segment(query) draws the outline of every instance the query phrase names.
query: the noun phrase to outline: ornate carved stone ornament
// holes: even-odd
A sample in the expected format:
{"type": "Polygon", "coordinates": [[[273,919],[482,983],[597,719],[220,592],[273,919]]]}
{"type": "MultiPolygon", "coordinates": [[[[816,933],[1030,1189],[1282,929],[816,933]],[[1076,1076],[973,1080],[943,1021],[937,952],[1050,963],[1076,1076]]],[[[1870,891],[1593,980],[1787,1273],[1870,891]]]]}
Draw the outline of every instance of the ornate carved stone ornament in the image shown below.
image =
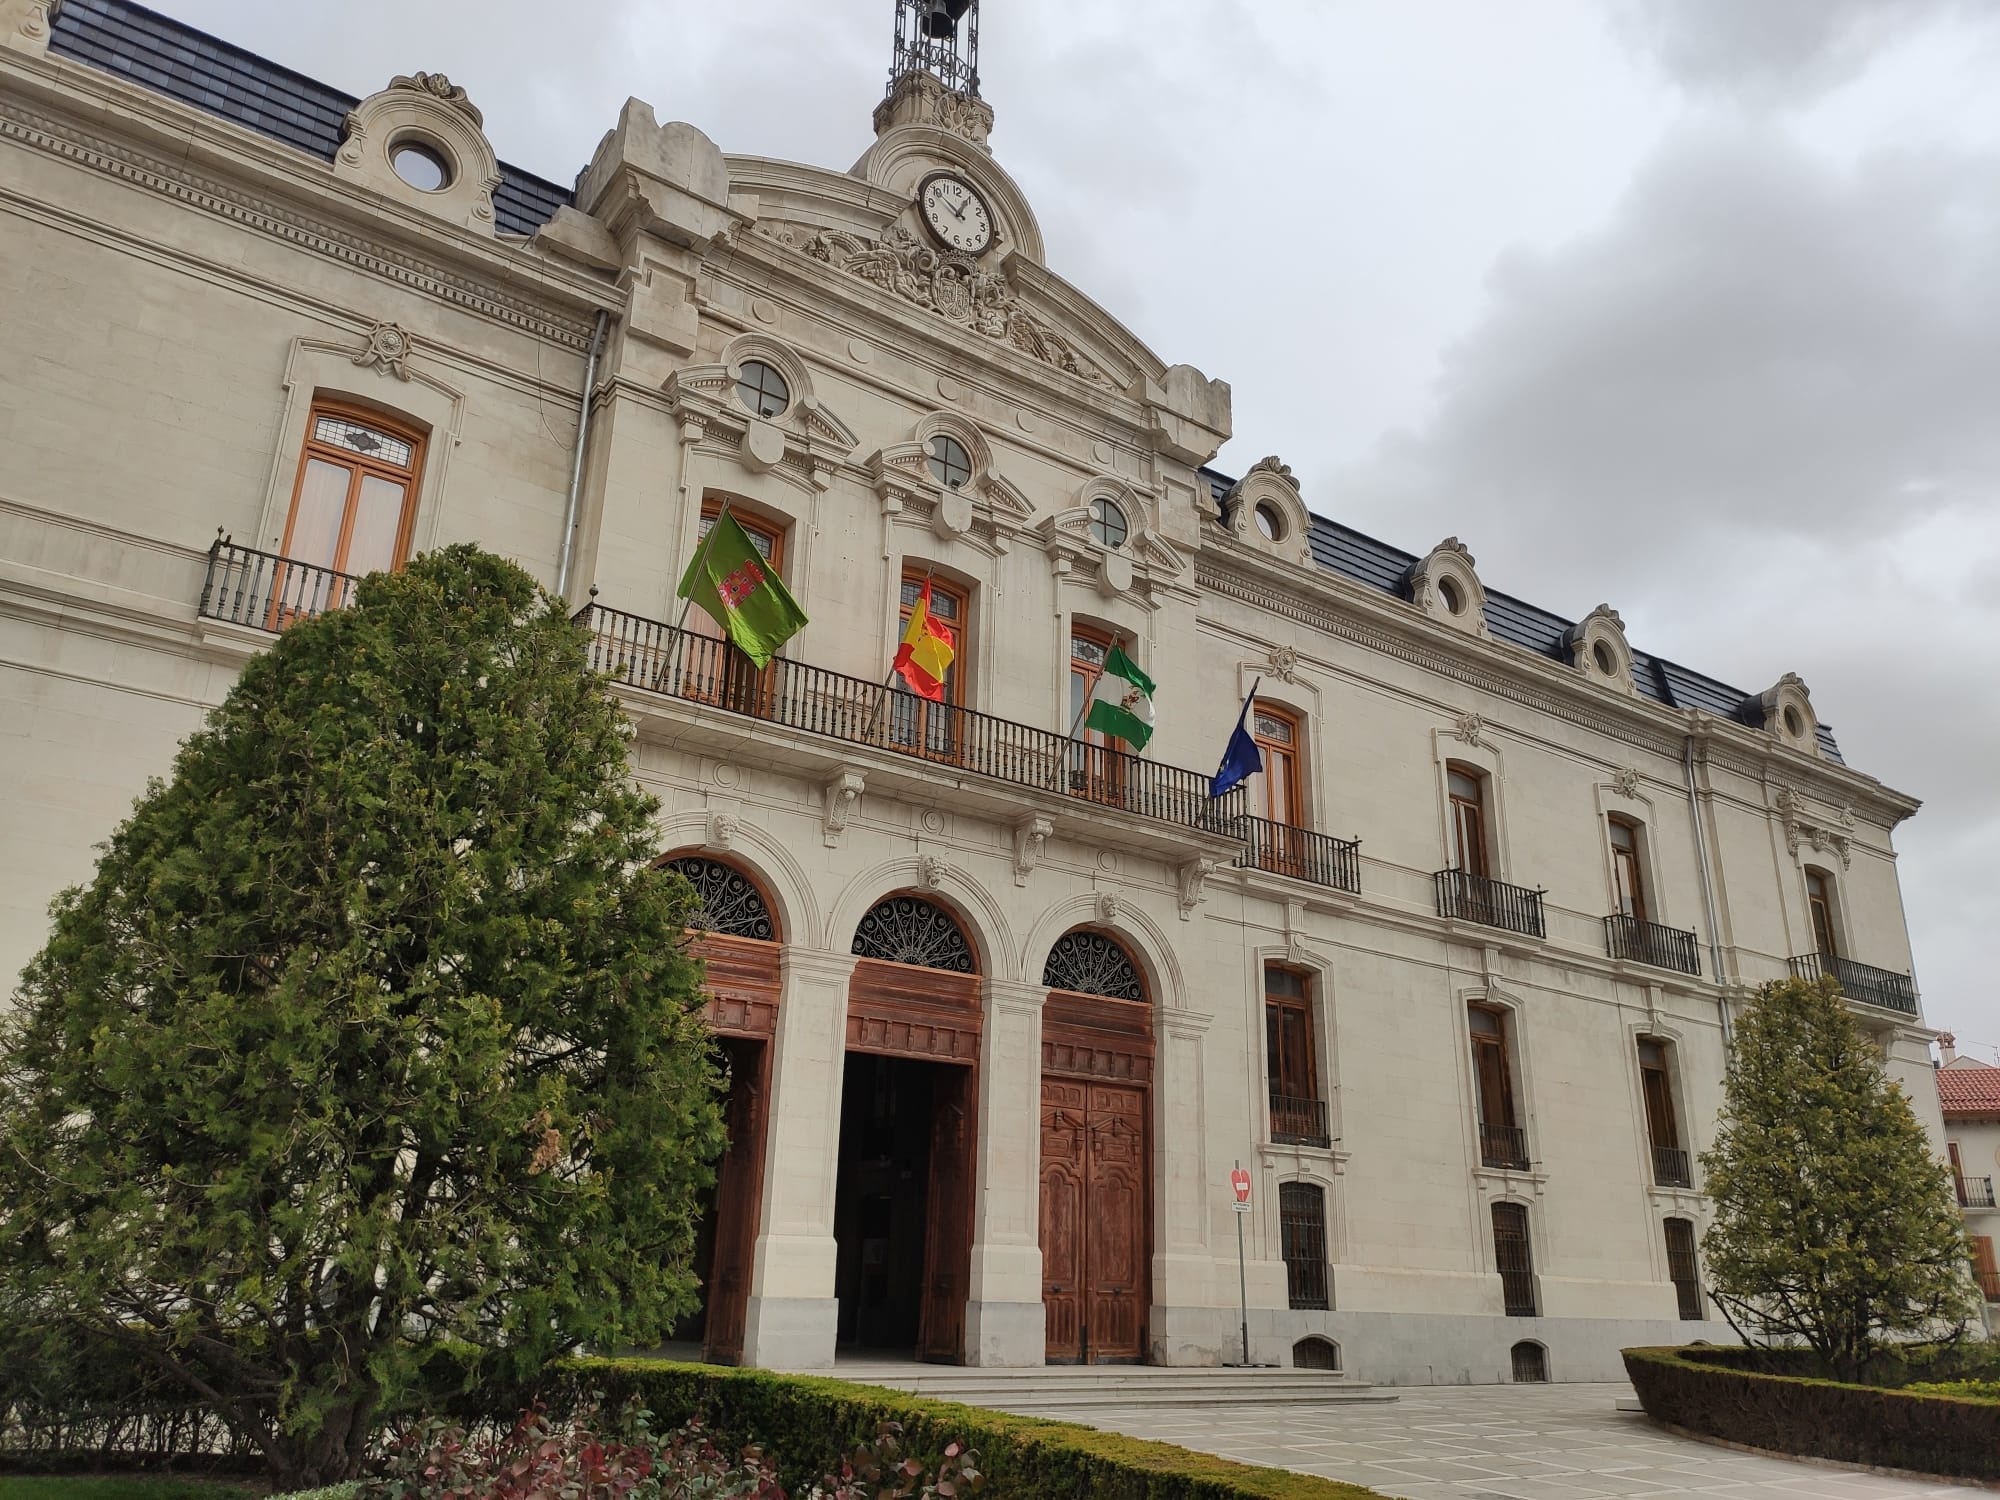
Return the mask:
{"type": "Polygon", "coordinates": [[[932,532],[941,540],[968,540],[992,556],[1005,552],[1034,511],[1031,502],[996,468],[994,451],[979,426],[957,412],[935,411],[919,419],[908,442],[886,445],[864,460],[886,516],[908,515],[929,520],[932,532]],[[969,474],[953,486],[940,477],[936,449],[939,438],[956,444],[965,456],[969,474]]]}
{"type": "Polygon", "coordinates": [[[927,890],[935,890],[940,888],[949,874],[949,868],[941,857],[926,852],[918,857],[918,882],[920,887],[927,890]]]}
{"type": "Polygon", "coordinates": [[[1474,748],[1482,747],[1485,743],[1484,739],[1485,725],[1482,717],[1476,713],[1467,713],[1458,716],[1455,720],[1451,733],[1453,737],[1474,748]]]}
{"type": "Polygon", "coordinates": [[[1148,523],[1153,503],[1125,482],[1104,474],[1086,480],[1077,493],[1074,504],[1043,518],[1035,526],[1058,577],[1089,579],[1106,600],[1136,591],[1150,608],[1161,607],[1160,590],[1177,587],[1189,564],[1185,555],[1148,523]],[[1093,529],[1093,502],[1110,502],[1125,518],[1128,531],[1123,542],[1113,548],[1097,538],[1093,529]]]}
{"type": "Polygon", "coordinates": [[[1120,910],[1119,898],[1115,894],[1108,892],[1099,892],[1095,899],[1095,910],[1097,918],[1102,923],[1109,924],[1116,921],[1120,910]]]}
{"type": "Polygon", "coordinates": [[[498,159],[483,130],[483,117],[461,89],[439,72],[397,76],[383,89],[359,102],[344,120],[344,135],[333,162],[335,177],[354,182],[403,205],[490,236],[494,228],[493,192],[501,183],[498,159]],[[425,188],[404,179],[394,163],[395,153],[407,143],[436,161],[443,180],[425,188]]]}
{"type": "Polygon", "coordinates": [[[1263,669],[1263,674],[1286,684],[1296,683],[1299,664],[1299,655],[1296,649],[1290,646],[1273,647],[1263,669]]]}
{"type": "Polygon", "coordinates": [[[1176,869],[1177,893],[1181,920],[1192,920],[1195,908],[1206,901],[1205,883],[1216,867],[1216,861],[1206,857],[1198,857],[1180,864],[1176,869]]]}
{"type": "Polygon", "coordinates": [[[822,785],[823,808],[823,841],[827,847],[838,847],[851,815],[857,810],[865,784],[865,775],[858,770],[842,769],[822,785]]]}
{"type": "Polygon", "coordinates": [[[809,367],[788,344],[755,329],[733,337],[717,363],[678,367],[662,386],[671,408],[693,431],[696,440],[723,449],[752,473],[772,473],[809,492],[826,490],[834,473],[857,445],[857,436],[837,415],[817,401],[809,367]],[[738,394],[739,378],[746,362],[760,362],[783,377],[789,397],[782,409],[769,417],[752,410],[738,394]]]}
{"type": "Polygon", "coordinates": [[[45,54],[49,35],[49,17],[52,7],[51,0],[6,0],[0,6],[0,45],[35,55],[45,54]]]}
{"type": "Polygon", "coordinates": [[[1774,807],[1784,832],[1788,851],[1797,857],[1802,844],[1820,853],[1832,853],[1840,859],[1843,870],[1851,868],[1853,818],[1850,810],[1844,807],[1832,819],[1822,820],[1811,818],[1806,800],[1798,791],[1790,787],[1780,787],[1774,797],[1774,807]]]}
{"type": "Polygon", "coordinates": [[[1046,961],[1043,982],[1050,988],[1120,1000],[1143,1001],[1146,993],[1137,967],[1124,947],[1106,934],[1080,929],[1065,934],[1053,944],[1046,961]]]}
{"type": "Polygon", "coordinates": [[[1635,694],[1632,652],[1626,640],[1622,616],[1607,604],[1601,604],[1566,632],[1563,639],[1573,665],[1590,680],[1629,695],[1635,694]]]}
{"type": "Polygon", "coordinates": [[[1797,674],[1788,672],[1754,701],[1754,710],[1761,718],[1762,727],[1784,746],[1818,757],[1817,720],[1810,702],[1809,691],[1797,674]]]}
{"type": "Polygon", "coordinates": [[[385,371],[404,381],[411,378],[405,364],[413,351],[412,339],[394,322],[376,323],[365,337],[362,348],[353,356],[353,363],[357,366],[385,371]]]}
{"type": "Polygon", "coordinates": [[[1618,795],[1626,797],[1637,797],[1641,782],[1641,772],[1634,766],[1621,766],[1614,771],[1612,781],[1612,789],[1618,795]]]}
{"type": "Polygon", "coordinates": [[[734,817],[718,812],[711,812],[706,819],[704,838],[704,847],[719,851],[728,851],[732,846],[738,821],[734,817]]]}
{"type": "Polygon", "coordinates": [[[1409,578],[1412,603],[1429,617],[1482,639],[1489,637],[1485,619],[1485,590],[1477,574],[1475,560],[1467,547],[1456,536],[1444,539],[1412,568],[1409,578]]]}
{"type": "Polygon", "coordinates": [[[1016,886],[1026,886],[1031,873],[1042,861],[1045,856],[1047,842],[1053,831],[1051,820],[1038,815],[1028,817],[1015,824],[1013,831],[1014,863],[1014,878],[1016,886]]]}
{"type": "Polygon", "coordinates": [[[983,149],[989,149],[987,143],[994,120],[994,110],[982,100],[945,87],[941,81],[926,72],[908,72],[897,79],[887,97],[875,109],[872,123],[878,137],[899,125],[929,126],[944,130],[983,149]]]}
{"type": "Polygon", "coordinates": [[[1313,565],[1309,542],[1311,517],[1290,466],[1273,454],[1254,462],[1222,499],[1222,528],[1237,542],[1303,567],[1313,565]]]}
{"type": "Polygon", "coordinates": [[[939,249],[900,224],[891,225],[878,241],[845,232],[776,223],[758,225],[758,231],[815,259],[872,284],[965,329],[1004,344],[1042,362],[1095,385],[1110,387],[1115,383],[1100,364],[1028,307],[1004,272],[985,269],[978,260],[939,249]]]}

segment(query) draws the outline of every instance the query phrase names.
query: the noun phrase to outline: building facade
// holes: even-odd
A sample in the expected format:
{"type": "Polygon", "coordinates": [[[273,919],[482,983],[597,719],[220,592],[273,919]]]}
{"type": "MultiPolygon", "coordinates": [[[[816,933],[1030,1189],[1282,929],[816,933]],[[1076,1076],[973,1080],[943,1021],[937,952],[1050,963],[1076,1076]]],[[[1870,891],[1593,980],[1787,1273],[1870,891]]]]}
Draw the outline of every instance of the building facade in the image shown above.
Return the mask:
{"type": "Polygon", "coordinates": [[[635,775],[661,799],[663,843],[703,896],[714,1026],[732,1062],[731,1142],[702,1256],[709,1304],[690,1329],[718,1359],[810,1368],[855,1347],[990,1364],[1240,1359],[1234,1167],[1249,1171],[1245,1280],[1253,1361],[1342,1366],[1390,1382],[1615,1378],[1620,1345],[1728,1336],[1703,1303],[1694,1248],[1708,1216],[1696,1155],[1710,1140],[1734,1009],[1759,981],[1831,970],[1939,1131],[1890,835],[1917,803],[1847,765],[1797,676],[1752,695],[1637,649],[1610,607],[1567,621],[1490,588],[1457,538],[1412,554],[1314,514],[1276,457],[1230,479],[1208,467],[1231,431],[1228,386],[1154,353],[1048,265],[1032,206],[993,153],[976,71],[977,8],[898,1],[896,57],[870,149],[847,171],[732,154],[631,99],[571,189],[502,164],[474,103],[442,74],[411,73],[357,100],[121,0],[0,1],[0,769],[6,776],[0,963],[15,973],[43,939],[45,908],[277,628],[341,601],[352,576],[463,539],[511,556],[575,606],[635,722],[635,775]],[[674,598],[692,549],[725,506],[787,581],[811,622],[759,673],[674,598]],[[1141,757],[1071,727],[1115,643],[1156,680],[1159,728],[1141,757]],[[943,705],[884,688],[900,625],[923,583],[960,644],[943,705]],[[1220,800],[1208,775],[1246,696],[1265,770],[1220,800]]]}
{"type": "Polygon", "coordinates": [[[1996,1182],[2000,1182],[2000,1067],[1957,1054],[1953,1035],[1946,1033],[1938,1037],[1941,1058],[1936,1080],[1949,1163],[1956,1193],[1972,1241],[1974,1274],[1985,1304],[1985,1317],[1989,1333],[2000,1329],[2000,1223],[2000,1202],[1996,1202],[1996,1182]]]}

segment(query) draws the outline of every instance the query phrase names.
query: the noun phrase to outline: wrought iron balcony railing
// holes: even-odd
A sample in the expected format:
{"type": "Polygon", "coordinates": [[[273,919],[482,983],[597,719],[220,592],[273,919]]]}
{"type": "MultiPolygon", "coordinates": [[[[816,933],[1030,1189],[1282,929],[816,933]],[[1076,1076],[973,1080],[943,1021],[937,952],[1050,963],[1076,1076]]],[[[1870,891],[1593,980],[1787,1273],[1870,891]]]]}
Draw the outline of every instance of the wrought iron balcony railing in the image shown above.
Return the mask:
{"type": "Polygon", "coordinates": [[[1960,1175],[1955,1178],[1958,1202],[1962,1207],[1975,1208],[1996,1208],[1996,1199],[1992,1177],[1971,1177],[1960,1175]]]}
{"type": "Polygon", "coordinates": [[[1687,1188],[1692,1186],[1692,1154],[1683,1148],[1654,1145],[1652,1150],[1655,1185],[1687,1188]]]}
{"type": "Polygon", "coordinates": [[[720,639],[591,603],[575,617],[590,633],[590,667],[637,688],[839,740],[896,752],[1011,784],[1061,794],[1121,811],[1230,837],[1240,837],[1245,798],[1240,790],[1212,800],[1208,773],[1181,769],[1076,740],[1066,735],[956,706],[935,704],[873,681],[780,658],[761,671],[720,639]]]}
{"type": "Polygon", "coordinates": [[[1433,874],[1439,915],[1538,937],[1546,936],[1543,893],[1455,869],[1446,869],[1433,874]]]}
{"type": "Polygon", "coordinates": [[[1793,957],[1789,964],[1794,975],[1808,979],[1834,977],[1845,995],[1860,1002],[1913,1015],[1918,1011],[1917,997],[1912,977],[1877,968],[1826,952],[1815,952],[1793,957]]]}
{"type": "Polygon", "coordinates": [[[1358,893],[1360,889],[1358,840],[1340,840],[1332,836],[1254,816],[1244,816],[1240,821],[1245,848],[1236,864],[1304,880],[1329,888],[1358,893]]]}
{"type": "Polygon", "coordinates": [[[1270,1097],[1271,1121],[1271,1138],[1274,1143],[1299,1144],[1325,1148],[1331,1145],[1328,1105],[1324,1100],[1286,1096],[1274,1093],[1270,1097]]]}
{"type": "Polygon", "coordinates": [[[1488,1167],[1524,1170],[1530,1166],[1524,1129],[1520,1126],[1491,1124],[1481,1121],[1479,1130],[1482,1164],[1488,1167]]]}
{"type": "Polygon", "coordinates": [[[1699,946],[1695,932],[1675,929],[1632,916],[1614,914],[1604,918],[1608,953],[1613,957],[1692,975],[1700,975],[1699,946]]]}
{"type": "Polygon", "coordinates": [[[359,579],[353,575],[240,545],[219,531],[210,547],[198,612],[199,616],[275,632],[298,620],[346,605],[359,579]]]}

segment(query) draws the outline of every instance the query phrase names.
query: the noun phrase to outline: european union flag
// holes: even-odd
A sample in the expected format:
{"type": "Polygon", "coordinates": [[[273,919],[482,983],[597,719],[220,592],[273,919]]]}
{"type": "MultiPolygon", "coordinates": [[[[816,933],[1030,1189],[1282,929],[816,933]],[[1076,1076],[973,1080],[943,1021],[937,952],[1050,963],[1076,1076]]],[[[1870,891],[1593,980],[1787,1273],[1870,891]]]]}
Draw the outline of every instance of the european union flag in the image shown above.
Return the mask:
{"type": "Polygon", "coordinates": [[[1254,700],[1257,684],[1253,684],[1250,694],[1246,698],[1233,732],[1228,742],[1217,773],[1212,782],[1210,797],[1218,798],[1263,769],[1261,752],[1246,727],[1247,715],[1254,700]]]}

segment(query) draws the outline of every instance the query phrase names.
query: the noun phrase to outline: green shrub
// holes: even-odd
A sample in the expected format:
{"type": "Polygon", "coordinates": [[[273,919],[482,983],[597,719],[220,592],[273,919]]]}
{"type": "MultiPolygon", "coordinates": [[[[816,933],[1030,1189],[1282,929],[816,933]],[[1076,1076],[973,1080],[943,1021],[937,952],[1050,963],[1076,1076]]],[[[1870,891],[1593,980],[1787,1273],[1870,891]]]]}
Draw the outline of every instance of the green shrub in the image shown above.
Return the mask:
{"type": "MultiPolygon", "coordinates": [[[[1965,1478],[2000,1479],[2000,1401],[1968,1397],[1957,1391],[1931,1393],[1885,1385],[1859,1385],[1818,1378],[1796,1371],[1810,1356],[1803,1352],[1668,1347],[1623,1350],[1625,1366],[1646,1413],[1654,1419],[1697,1435],[1785,1453],[1965,1478]],[[1795,1372],[1776,1373],[1756,1367],[1758,1360],[1794,1365],[1795,1372]]],[[[1897,1368],[1909,1372],[1909,1353],[1903,1351],[1897,1368]]]]}
{"type": "Polygon", "coordinates": [[[789,1489],[818,1479],[839,1454],[872,1441],[885,1421],[900,1423],[909,1454],[933,1464],[953,1440],[967,1444],[977,1453],[986,1497],[1092,1496],[1096,1500],[1380,1500],[1372,1491],[1326,1479],[1239,1464],[1213,1456],[1073,1425],[973,1408],[825,1378],[641,1359],[575,1359],[556,1362],[534,1386],[503,1394],[490,1385],[457,1398],[459,1419],[488,1418],[540,1398],[553,1414],[569,1414],[599,1395],[608,1410],[636,1400],[666,1424],[698,1419],[726,1446],[758,1443],[789,1489]]]}
{"type": "Polygon", "coordinates": [[[1904,1389],[1913,1393],[1948,1396],[1977,1401],[2000,1403],[2000,1382],[1992,1381],[1966,1380],[1960,1381],[1914,1383],[1904,1389]]]}

